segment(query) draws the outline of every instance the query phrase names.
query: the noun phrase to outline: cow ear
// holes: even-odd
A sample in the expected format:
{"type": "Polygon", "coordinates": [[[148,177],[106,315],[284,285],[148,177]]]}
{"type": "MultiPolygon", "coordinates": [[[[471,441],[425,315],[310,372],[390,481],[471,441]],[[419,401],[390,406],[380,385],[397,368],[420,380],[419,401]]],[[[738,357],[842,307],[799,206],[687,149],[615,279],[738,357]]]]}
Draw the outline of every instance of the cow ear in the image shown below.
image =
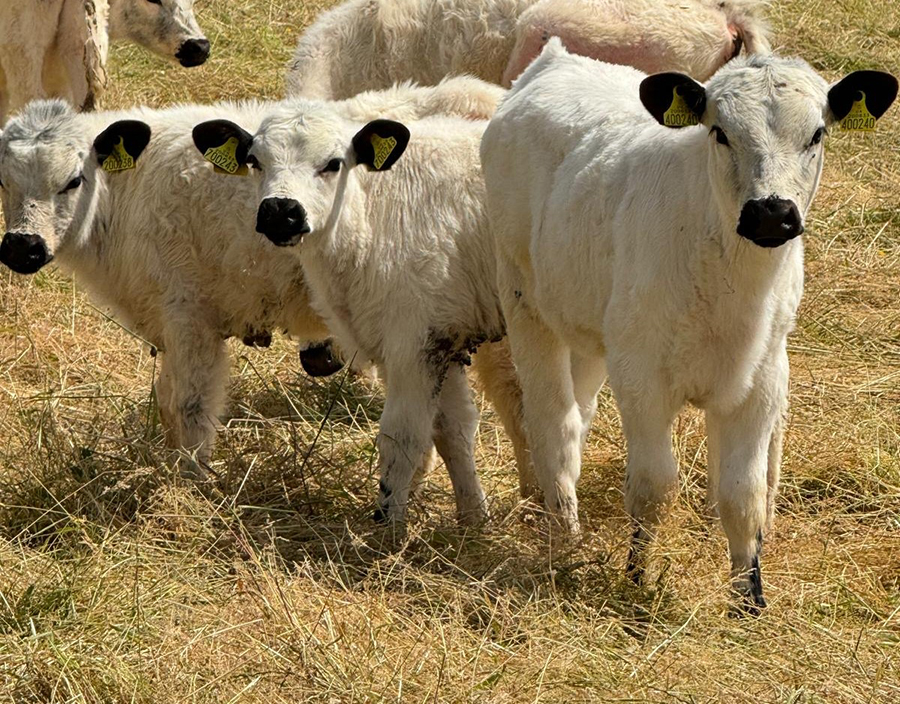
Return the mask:
{"type": "Polygon", "coordinates": [[[639,91],[641,102],[659,123],[665,126],[676,128],[700,124],[706,108],[706,95],[705,88],[688,76],[680,73],[659,73],[647,77],[641,82],[639,91]]]}
{"type": "Polygon", "coordinates": [[[243,175],[247,173],[247,157],[253,141],[253,136],[238,125],[228,120],[220,119],[197,124],[193,129],[192,134],[194,144],[205,160],[213,164],[216,171],[232,175],[243,175]]]}
{"type": "Polygon", "coordinates": [[[840,122],[843,129],[854,131],[872,131],[875,127],[876,120],[884,114],[896,98],[898,91],[898,80],[887,72],[868,70],[860,70],[849,74],[830,88],[828,92],[828,102],[833,119],[840,122]]]}
{"type": "Polygon", "coordinates": [[[103,170],[111,173],[133,169],[136,162],[150,141],[151,129],[146,123],[135,120],[122,120],[112,124],[96,137],[94,141],[94,149],[98,162],[103,170]]]}
{"type": "Polygon", "coordinates": [[[380,119],[367,123],[353,138],[352,143],[356,164],[364,164],[371,170],[385,171],[390,169],[403,153],[408,145],[410,135],[409,131],[403,124],[391,120],[380,119]]]}

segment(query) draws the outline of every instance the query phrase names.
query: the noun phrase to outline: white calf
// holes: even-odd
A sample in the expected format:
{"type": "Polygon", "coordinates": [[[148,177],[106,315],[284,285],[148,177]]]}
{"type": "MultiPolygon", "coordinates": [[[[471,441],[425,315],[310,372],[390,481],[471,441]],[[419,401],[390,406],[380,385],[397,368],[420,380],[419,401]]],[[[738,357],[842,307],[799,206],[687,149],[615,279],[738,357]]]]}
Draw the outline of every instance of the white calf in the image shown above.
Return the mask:
{"type": "Polygon", "coordinates": [[[898,90],[894,77],[873,71],[854,72],[831,88],[803,61],[766,56],[730,61],[704,86],[681,74],[645,75],[635,70],[571,56],[554,39],[514,86],[487,129],[482,148],[489,212],[497,245],[500,295],[524,397],[525,424],[535,470],[548,504],[569,530],[578,530],[576,486],[584,440],[606,371],[620,410],[629,451],[624,500],[636,526],[628,570],[637,578],[642,572],[642,550],[677,488],[677,469],[671,446],[672,421],[686,402],[704,408],[708,420],[710,485],[729,543],[735,584],[753,610],[763,605],[758,556],[780,472],[781,418],[787,403],[788,369],[786,342],[803,289],[803,221],[818,186],[823,157],[822,137],[830,124],[845,117],[861,95],[873,121],[887,109],[898,90]]]}
{"type": "Polygon", "coordinates": [[[768,51],[765,26],[760,17],[763,4],[760,0],[507,0],[350,0],[321,15],[301,36],[287,74],[287,94],[324,98],[343,98],[369,88],[383,88],[403,79],[431,85],[447,75],[471,74],[507,87],[535,57],[550,36],[559,36],[574,53],[612,62],[633,65],[645,71],[682,70],[705,79],[744,48],[748,52],[768,51]]]}
{"type": "MultiPolygon", "coordinates": [[[[253,233],[258,203],[257,186],[249,179],[221,179],[196,155],[191,139],[191,127],[218,114],[240,114],[245,123],[254,128],[276,103],[181,107],[159,111],[139,108],[125,112],[76,114],[62,102],[33,102],[0,133],[0,190],[8,230],[0,247],[0,261],[19,273],[34,273],[53,259],[73,273],[91,294],[112,307],[122,320],[161,350],[160,406],[172,445],[196,451],[201,462],[209,457],[224,400],[227,369],[225,338],[236,335],[249,343],[265,343],[270,330],[278,328],[309,339],[324,339],[328,330],[310,306],[301,264],[253,233]]],[[[432,88],[401,87],[384,93],[369,93],[335,107],[357,120],[388,113],[412,119],[444,108],[469,112],[485,109],[491,89],[468,102],[462,98],[473,79],[453,80],[432,88]]]]}
{"type": "Polygon", "coordinates": [[[0,4],[0,126],[8,116],[32,100],[47,97],[63,98],[79,109],[92,109],[106,85],[106,64],[109,40],[130,40],[158,54],[178,61],[184,66],[195,66],[203,63],[209,55],[209,42],[203,35],[193,14],[193,0],[7,0],[0,4]]]}
{"type": "Polygon", "coordinates": [[[380,367],[386,386],[386,401],[378,440],[381,472],[378,517],[395,520],[405,517],[411,484],[433,442],[446,463],[455,492],[459,517],[464,522],[480,521],[485,515],[484,496],[474,468],[474,435],[478,417],[463,369],[471,353],[482,343],[503,335],[503,322],[495,290],[494,255],[487,227],[478,150],[485,123],[446,117],[411,122],[409,128],[388,119],[365,123],[347,119],[326,102],[300,101],[271,112],[253,134],[225,119],[197,125],[193,133],[198,150],[217,163],[223,153],[231,157],[234,170],[247,163],[260,172],[257,180],[260,199],[256,228],[276,245],[294,248],[284,259],[301,262],[313,295],[313,302],[342,346],[354,350],[380,367]],[[402,154],[405,158],[388,174],[384,174],[402,154]]]}

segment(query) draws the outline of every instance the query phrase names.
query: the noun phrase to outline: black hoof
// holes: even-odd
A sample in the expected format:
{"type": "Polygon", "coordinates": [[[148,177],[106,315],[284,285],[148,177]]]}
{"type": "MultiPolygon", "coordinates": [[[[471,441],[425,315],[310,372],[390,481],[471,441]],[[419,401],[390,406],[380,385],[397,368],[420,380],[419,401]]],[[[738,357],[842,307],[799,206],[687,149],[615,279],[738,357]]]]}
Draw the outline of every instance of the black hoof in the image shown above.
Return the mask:
{"type": "Polygon", "coordinates": [[[334,374],[343,368],[344,363],[335,352],[330,341],[311,345],[299,353],[301,365],[305,372],[312,377],[326,377],[334,374]]]}
{"type": "Polygon", "coordinates": [[[642,586],[645,570],[643,567],[631,550],[626,566],[626,577],[637,586],[642,586]]]}
{"type": "Polygon", "coordinates": [[[759,616],[767,605],[763,593],[759,556],[757,554],[753,559],[750,570],[746,575],[746,581],[736,588],[739,602],[731,614],[734,616],[759,616]]]}
{"type": "Polygon", "coordinates": [[[380,524],[384,524],[388,522],[388,516],[386,511],[381,507],[377,507],[373,513],[373,521],[380,524]]]}
{"type": "Polygon", "coordinates": [[[737,594],[738,603],[733,606],[728,615],[733,618],[758,617],[767,606],[766,602],[762,594],[754,595],[747,593],[737,594]]]}
{"type": "Polygon", "coordinates": [[[649,536],[639,527],[634,530],[632,537],[632,543],[630,548],[626,565],[626,575],[632,582],[638,586],[642,584],[645,571],[645,551],[649,542],[649,536]]]}

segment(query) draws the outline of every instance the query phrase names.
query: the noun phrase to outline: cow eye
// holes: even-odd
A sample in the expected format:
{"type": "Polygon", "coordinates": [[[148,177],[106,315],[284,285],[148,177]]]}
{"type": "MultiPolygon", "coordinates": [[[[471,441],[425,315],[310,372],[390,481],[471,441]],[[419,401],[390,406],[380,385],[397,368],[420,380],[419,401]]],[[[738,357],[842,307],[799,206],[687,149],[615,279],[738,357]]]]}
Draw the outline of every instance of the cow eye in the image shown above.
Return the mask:
{"type": "Polygon", "coordinates": [[[729,142],[727,136],[721,128],[717,126],[713,126],[710,131],[715,134],[717,142],[722,145],[729,146],[729,142]]]}
{"type": "Polygon", "coordinates": [[[333,173],[339,171],[343,163],[343,159],[338,158],[334,158],[329,161],[320,171],[320,173],[333,173]]]}
{"type": "Polygon", "coordinates": [[[78,175],[69,182],[66,186],[60,193],[65,193],[75,189],[79,187],[82,183],[83,179],[83,175],[78,175]]]}
{"type": "Polygon", "coordinates": [[[248,155],[246,158],[246,164],[252,168],[260,171],[263,169],[259,163],[257,158],[253,155],[248,155]]]}
{"type": "Polygon", "coordinates": [[[147,0],[152,4],[162,5],[161,4],[161,0],[147,0]]]}
{"type": "Polygon", "coordinates": [[[811,147],[820,143],[825,133],[825,127],[819,127],[814,134],[810,142],[810,147],[811,147]]]}

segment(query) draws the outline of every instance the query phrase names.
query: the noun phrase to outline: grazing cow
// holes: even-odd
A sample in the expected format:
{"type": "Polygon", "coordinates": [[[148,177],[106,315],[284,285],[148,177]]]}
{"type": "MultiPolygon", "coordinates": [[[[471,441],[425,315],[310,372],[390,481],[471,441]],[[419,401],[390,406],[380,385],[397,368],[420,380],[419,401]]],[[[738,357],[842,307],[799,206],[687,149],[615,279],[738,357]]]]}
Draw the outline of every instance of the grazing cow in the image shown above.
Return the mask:
{"type": "Polygon", "coordinates": [[[805,62],[768,55],[732,60],[703,85],[679,73],[645,75],[631,68],[600,63],[569,54],[553,39],[502,102],[485,135],[482,150],[490,219],[496,242],[500,296],[523,393],[525,426],[534,468],[548,505],[567,530],[578,531],[576,493],[583,445],[598,390],[607,374],[620,411],[628,448],[624,503],[635,524],[628,571],[640,579],[644,548],[677,488],[677,468],[671,445],[672,420],[687,402],[706,410],[710,484],[729,543],[735,587],[751,611],[764,606],[759,566],[760,543],[771,513],[780,470],[782,429],[788,386],[786,343],[803,290],[803,222],[818,187],[824,154],[822,140],[828,127],[854,110],[859,123],[873,124],[894,100],[898,83],[890,75],[872,71],[854,72],[830,88],[805,62]]]}
{"type": "Polygon", "coordinates": [[[337,99],[406,79],[429,85],[448,75],[470,74],[507,87],[537,55],[549,36],[559,36],[573,52],[601,60],[632,65],[646,71],[681,70],[704,79],[744,49],[748,53],[769,51],[765,26],[760,17],[763,2],[757,0],[527,0],[350,0],[321,15],[302,35],[287,73],[288,95],[337,99]]]}
{"type": "Polygon", "coordinates": [[[0,126],[8,116],[32,100],[48,97],[64,98],[79,109],[92,109],[106,85],[106,64],[109,40],[129,40],[187,67],[200,65],[208,58],[210,45],[198,25],[193,12],[194,0],[8,0],[0,4],[0,126]]]}
{"type": "MultiPolygon", "coordinates": [[[[224,400],[227,372],[226,337],[235,336],[250,344],[265,344],[276,327],[309,339],[323,339],[329,332],[311,307],[300,262],[253,234],[258,202],[257,187],[251,179],[220,179],[196,154],[190,137],[193,125],[221,114],[239,114],[252,129],[274,108],[273,102],[180,107],[157,111],[141,108],[120,112],[76,113],[61,101],[35,101],[14,117],[0,134],[0,192],[8,230],[0,245],[0,261],[18,273],[34,273],[53,260],[75,275],[91,295],[112,308],[119,317],[162,352],[158,394],[161,412],[171,445],[196,452],[201,464],[209,458],[224,400]]],[[[362,95],[333,107],[350,119],[363,121],[385,113],[411,120],[447,106],[469,115],[501,89],[489,87],[467,104],[463,95],[476,79],[453,79],[431,88],[398,87],[390,91],[362,95]]]]}
{"type": "MultiPolygon", "coordinates": [[[[459,518],[464,523],[480,522],[485,516],[485,498],[474,467],[474,435],[478,418],[464,368],[480,344],[503,337],[504,327],[495,288],[495,258],[487,227],[478,149],[486,123],[441,116],[403,124],[390,120],[352,121],[325,102],[297,100],[271,112],[257,129],[239,114],[236,119],[254,132],[226,119],[197,124],[193,135],[198,150],[216,162],[224,148],[232,159],[233,170],[249,164],[258,173],[259,206],[255,228],[275,245],[292,248],[283,257],[302,263],[314,304],[342,346],[377,364],[386,386],[386,399],[378,440],[381,474],[376,519],[403,520],[415,472],[433,442],[447,466],[455,493],[459,518]]],[[[518,402],[514,389],[500,397],[518,402]]]]}

